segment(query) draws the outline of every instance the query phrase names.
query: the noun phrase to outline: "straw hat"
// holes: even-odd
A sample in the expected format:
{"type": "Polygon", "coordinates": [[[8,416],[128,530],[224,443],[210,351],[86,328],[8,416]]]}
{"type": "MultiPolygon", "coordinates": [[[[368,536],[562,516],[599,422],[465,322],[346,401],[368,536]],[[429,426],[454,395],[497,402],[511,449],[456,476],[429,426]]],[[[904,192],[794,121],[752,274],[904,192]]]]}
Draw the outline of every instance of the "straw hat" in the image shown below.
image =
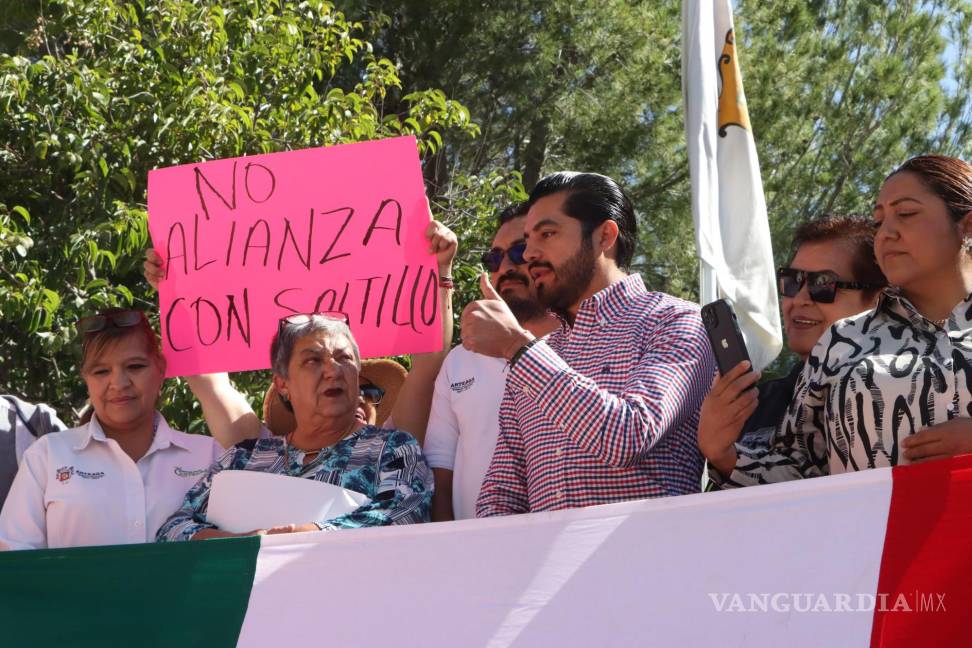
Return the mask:
{"type": "MultiPolygon", "coordinates": [[[[376,385],[384,390],[384,396],[376,408],[376,425],[381,426],[391,413],[407,374],[406,369],[393,360],[382,358],[362,360],[358,383],[376,385]]],[[[284,435],[296,428],[296,420],[293,413],[282,402],[272,381],[265,395],[263,406],[264,422],[274,435],[284,435]]]]}

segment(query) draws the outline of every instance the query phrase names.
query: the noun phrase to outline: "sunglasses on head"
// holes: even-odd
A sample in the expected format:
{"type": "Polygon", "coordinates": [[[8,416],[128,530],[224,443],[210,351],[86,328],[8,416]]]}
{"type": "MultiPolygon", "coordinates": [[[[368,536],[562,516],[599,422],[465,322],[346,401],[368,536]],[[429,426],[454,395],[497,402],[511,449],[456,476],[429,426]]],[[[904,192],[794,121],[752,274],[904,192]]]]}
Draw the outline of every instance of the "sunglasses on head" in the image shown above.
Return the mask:
{"type": "Polygon", "coordinates": [[[878,290],[880,286],[859,282],[841,281],[833,271],[806,271],[793,268],[778,268],[777,273],[781,295],[791,298],[797,295],[806,283],[809,296],[812,301],[820,303],[833,303],[836,296],[837,289],[872,290],[878,290]]]}
{"type": "Polygon", "coordinates": [[[349,318],[346,313],[339,311],[325,311],[323,312],[294,314],[282,317],[278,323],[278,333],[286,326],[301,326],[311,322],[313,318],[321,318],[343,323],[349,327],[349,318]]]}
{"type": "Polygon", "coordinates": [[[362,399],[375,405],[379,405],[385,393],[384,390],[376,385],[370,384],[360,385],[360,392],[362,399]]]}
{"type": "Polygon", "coordinates": [[[85,317],[78,321],[78,330],[81,335],[93,334],[108,328],[128,328],[136,326],[146,320],[144,313],[138,310],[123,310],[118,312],[99,314],[85,317]]]}
{"type": "Polygon", "coordinates": [[[526,242],[520,242],[513,245],[505,251],[500,248],[493,248],[483,254],[481,258],[484,266],[491,272],[498,272],[502,264],[504,257],[508,257],[513,265],[521,265],[527,262],[524,257],[526,246],[526,242]]]}

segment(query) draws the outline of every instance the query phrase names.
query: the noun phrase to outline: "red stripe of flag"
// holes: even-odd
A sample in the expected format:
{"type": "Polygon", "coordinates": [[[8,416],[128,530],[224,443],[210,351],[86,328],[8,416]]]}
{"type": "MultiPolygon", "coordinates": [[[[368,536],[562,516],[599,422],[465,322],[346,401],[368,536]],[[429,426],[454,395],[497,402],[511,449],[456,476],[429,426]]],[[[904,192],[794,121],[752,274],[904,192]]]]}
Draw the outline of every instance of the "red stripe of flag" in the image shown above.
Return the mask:
{"type": "Polygon", "coordinates": [[[871,647],[953,646],[972,645],[972,454],[956,458],[894,468],[892,472],[892,493],[878,586],[871,640],[871,647]]]}

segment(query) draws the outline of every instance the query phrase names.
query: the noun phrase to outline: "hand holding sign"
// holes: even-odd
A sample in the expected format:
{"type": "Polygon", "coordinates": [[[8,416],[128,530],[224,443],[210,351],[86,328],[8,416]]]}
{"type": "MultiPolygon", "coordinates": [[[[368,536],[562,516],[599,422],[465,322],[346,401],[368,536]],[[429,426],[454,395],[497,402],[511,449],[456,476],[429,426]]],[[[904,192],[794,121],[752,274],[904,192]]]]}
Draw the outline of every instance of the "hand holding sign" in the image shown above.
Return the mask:
{"type": "Polygon", "coordinates": [[[462,344],[467,350],[493,357],[500,357],[509,360],[519,348],[534,338],[532,334],[522,328],[509,308],[489,282],[486,272],[481,275],[480,286],[484,299],[472,302],[466,306],[461,317],[462,329],[462,344]]]}
{"type": "Polygon", "coordinates": [[[458,243],[456,235],[447,226],[440,222],[434,220],[430,222],[426,232],[426,237],[429,242],[429,253],[435,255],[440,271],[450,269],[458,248],[458,243]]]}
{"type": "Polygon", "coordinates": [[[153,249],[148,247],[145,251],[146,260],[143,263],[143,276],[153,289],[158,290],[160,281],[164,278],[165,272],[163,258],[153,249]]]}

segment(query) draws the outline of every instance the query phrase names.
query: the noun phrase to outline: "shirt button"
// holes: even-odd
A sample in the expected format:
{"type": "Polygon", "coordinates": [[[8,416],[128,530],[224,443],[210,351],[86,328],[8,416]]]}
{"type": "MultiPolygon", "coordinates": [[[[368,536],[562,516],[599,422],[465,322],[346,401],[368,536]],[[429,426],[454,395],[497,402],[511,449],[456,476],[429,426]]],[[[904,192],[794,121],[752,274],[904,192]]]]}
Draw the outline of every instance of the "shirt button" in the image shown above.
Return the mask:
{"type": "Polygon", "coordinates": [[[523,392],[525,395],[530,396],[531,394],[531,390],[528,385],[523,387],[523,392]]]}
{"type": "Polygon", "coordinates": [[[555,452],[556,456],[562,456],[564,453],[563,449],[561,448],[557,448],[555,452]]]}
{"type": "Polygon", "coordinates": [[[558,490],[555,494],[558,499],[563,499],[564,497],[564,491],[562,490],[558,490]]]}
{"type": "Polygon", "coordinates": [[[134,526],[136,527],[140,527],[141,525],[141,521],[137,520],[134,522],[134,526]]]}

